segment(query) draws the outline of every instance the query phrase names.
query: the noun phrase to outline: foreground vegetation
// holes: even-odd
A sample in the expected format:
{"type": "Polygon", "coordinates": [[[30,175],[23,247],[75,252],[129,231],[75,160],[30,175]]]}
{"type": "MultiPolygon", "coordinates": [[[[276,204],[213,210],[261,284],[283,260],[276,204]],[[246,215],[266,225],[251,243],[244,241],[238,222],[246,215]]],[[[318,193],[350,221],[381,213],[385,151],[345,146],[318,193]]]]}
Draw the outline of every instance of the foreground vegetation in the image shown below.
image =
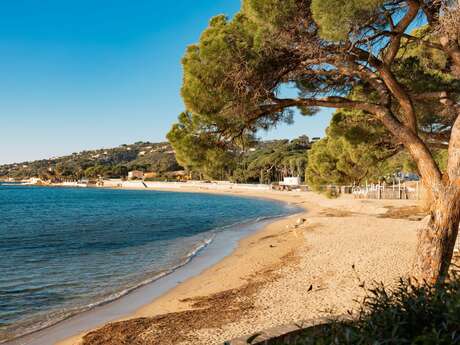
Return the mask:
{"type": "Polygon", "coordinates": [[[415,284],[409,280],[401,280],[396,288],[389,290],[383,286],[379,286],[369,291],[357,315],[349,321],[335,321],[327,325],[308,330],[294,343],[298,345],[361,344],[365,345],[402,344],[437,345],[460,344],[460,278],[457,274],[450,280],[438,286],[430,286],[415,284]]]}

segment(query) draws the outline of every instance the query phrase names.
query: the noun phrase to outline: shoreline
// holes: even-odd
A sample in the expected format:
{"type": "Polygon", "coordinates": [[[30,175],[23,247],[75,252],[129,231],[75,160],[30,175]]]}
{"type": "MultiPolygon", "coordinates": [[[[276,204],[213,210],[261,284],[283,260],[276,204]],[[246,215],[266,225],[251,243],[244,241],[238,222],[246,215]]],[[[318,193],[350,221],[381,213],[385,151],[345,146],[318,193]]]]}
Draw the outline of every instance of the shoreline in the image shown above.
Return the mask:
{"type": "MultiPolygon", "coordinates": [[[[360,200],[344,197],[332,200],[310,192],[249,191],[235,190],[211,190],[200,186],[199,188],[138,188],[144,190],[221,194],[255,198],[259,197],[289,203],[303,208],[302,213],[277,220],[238,241],[238,245],[229,255],[201,272],[183,281],[157,298],[152,298],[134,312],[122,315],[113,322],[92,330],[85,338],[85,345],[98,344],[123,344],[118,338],[127,335],[130,339],[144,335],[148,328],[148,343],[167,345],[173,344],[196,345],[222,344],[226,340],[272,327],[313,318],[328,317],[342,314],[355,306],[355,301],[363,296],[361,281],[380,281],[391,284],[408,272],[415,245],[417,222],[384,216],[392,208],[413,206],[415,202],[403,200],[360,200]],[[307,223],[296,226],[296,218],[307,218],[307,223]]],[[[77,335],[54,344],[60,345],[80,345],[87,330],[77,335]]]]}
{"type": "MultiPolygon", "coordinates": [[[[269,224],[294,215],[301,210],[299,210],[270,218],[245,222],[233,225],[231,230],[232,236],[221,236],[227,241],[225,249],[222,245],[222,239],[216,239],[202,248],[186,262],[176,268],[169,273],[135,288],[124,295],[113,300],[72,316],[66,319],[59,321],[55,324],[4,343],[6,345],[25,345],[54,344],[66,343],[70,339],[77,338],[89,331],[106,323],[125,319],[137,315],[137,311],[142,309],[169,292],[183,282],[198,276],[223,260],[234,252],[239,245],[238,243],[243,239],[261,231],[269,224]],[[214,248],[208,248],[217,246],[219,252],[214,248]],[[218,242],[216,246],[214,242],[218,242]]],[[[131,188],[93,187],[97,189],[135,190],[184,193],[200,193],[225,195],[239,197],[258,198],[286,204],[287,208],[288,203],[265,195],[253,195],[218,191],[189,189],[165,188],[131,188]]],[[[79,188],[80,187],[52,185],[43,187],[79,188]]]]}

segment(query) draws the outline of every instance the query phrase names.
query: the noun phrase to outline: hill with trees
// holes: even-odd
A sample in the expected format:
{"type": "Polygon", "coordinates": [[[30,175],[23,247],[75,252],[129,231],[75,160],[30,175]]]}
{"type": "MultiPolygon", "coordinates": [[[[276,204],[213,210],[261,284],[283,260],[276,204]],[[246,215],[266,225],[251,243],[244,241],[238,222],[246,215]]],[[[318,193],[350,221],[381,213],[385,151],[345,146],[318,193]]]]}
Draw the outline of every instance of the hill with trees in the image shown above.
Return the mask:
{"type": "Polygon", "coordinates": [[[20,163],[0,165],[0,176],[18,179],[26,179],[32,177],[38,177],[47,180],[59,179],[74,180],[78,180],[82,178],[96,178],[100,176],[107,178],[122,178],[127,176],[129,170],[155,171],[160,176],[176,170],[181,170],[182,168],[176,161],[174,151],[169,143],[165,142],[161,143],[137,142],[130,145],[125,144],[115,148],[91,150],[74,153],[66,156],[20,163]]]}
{"type": "Polygon", "coordinates": [[[183,160],[179,155],[177,159],[172,145],[166,142],[161,143],[139,142],[114,148],[91,150],[71,154],[66,156],[20,163],[0,165],[0,177],[18,179],[18,180],[38,177],[44,180],[79,180],[83,178],[94,179],[99,177],[108,178],[125,178],[130,170],[138,170],[146,172],[155,172],[158,179],[167,179],[172,172],[185,169],[189,175],[196,179],[228,180],[242,183],[268,183],[280,181],[286,176],[299,176],[304,177],[307,165],[307,155],[311,145],[309,138],[304,136],[291,140],[286,139],[263,141],[252,141],[251,146],[244,149],[206,150],[199,146],[190,146],[191,151],[195,153],[193,160],[183,160]]]}

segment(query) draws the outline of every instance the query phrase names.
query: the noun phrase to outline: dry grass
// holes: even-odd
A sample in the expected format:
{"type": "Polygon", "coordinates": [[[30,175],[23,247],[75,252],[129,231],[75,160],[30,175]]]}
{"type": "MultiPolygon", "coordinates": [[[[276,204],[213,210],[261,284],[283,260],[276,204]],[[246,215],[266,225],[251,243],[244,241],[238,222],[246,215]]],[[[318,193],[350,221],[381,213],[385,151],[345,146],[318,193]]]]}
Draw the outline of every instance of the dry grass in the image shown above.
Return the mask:
{"type": "Polygon", "coordinates": [[[332,208],[326,208],[320,212],[320,215],[327,217],[350,217],[356,214],[354,213],[349,211],[336,209],[332,208]]]}
{"type": "Polygon", "coordinates": [[[403,219],[414,221],[419,221],[423,219],[427,214],[427,213],[423,211],[421,207],[417,206],[397,207],[387,206],[388,211],[385,213],[379,216],[379,218],[403,219]]]}

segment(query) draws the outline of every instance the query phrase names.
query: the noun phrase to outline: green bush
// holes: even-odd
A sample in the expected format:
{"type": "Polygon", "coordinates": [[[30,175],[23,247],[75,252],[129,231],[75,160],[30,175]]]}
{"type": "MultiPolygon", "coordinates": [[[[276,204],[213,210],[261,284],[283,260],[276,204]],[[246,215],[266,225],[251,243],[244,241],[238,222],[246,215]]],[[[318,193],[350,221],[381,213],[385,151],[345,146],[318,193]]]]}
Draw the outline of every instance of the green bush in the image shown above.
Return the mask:
{"type": "Polygon", "coordinates": [[[455,274],[448,283],[438,286],[421,286],[414,284],[409,280],[401,280],[398,286],[390,291],[382,286],[369,290],[369,294],[364,300],[357,316],[352,317],[350,321],[334,321],[322,327],[308,330],[294,343],[300,345],[355,344],[371,345],[390,344],[416,344],[420,345],[451,344],[460,344],[460,278],[455,274]]]}

